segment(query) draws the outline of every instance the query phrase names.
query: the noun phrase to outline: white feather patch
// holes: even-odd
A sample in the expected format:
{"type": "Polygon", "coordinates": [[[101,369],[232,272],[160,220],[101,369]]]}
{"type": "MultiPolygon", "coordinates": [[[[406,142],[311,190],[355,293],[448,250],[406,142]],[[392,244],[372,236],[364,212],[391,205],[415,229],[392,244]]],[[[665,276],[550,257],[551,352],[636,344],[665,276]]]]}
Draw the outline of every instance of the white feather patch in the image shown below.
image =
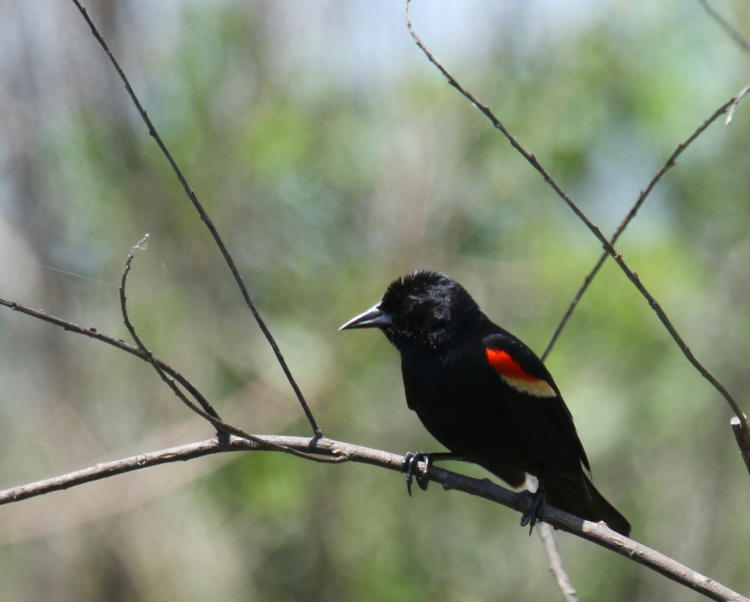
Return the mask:
{"type": "Polygon", "coordinates": [[[535,379],[519,378],[500,374],[501,378],[510,386],[518,391],[537,397],[556,397],[557,394],[550,384],[541,379],[535,379]]]}

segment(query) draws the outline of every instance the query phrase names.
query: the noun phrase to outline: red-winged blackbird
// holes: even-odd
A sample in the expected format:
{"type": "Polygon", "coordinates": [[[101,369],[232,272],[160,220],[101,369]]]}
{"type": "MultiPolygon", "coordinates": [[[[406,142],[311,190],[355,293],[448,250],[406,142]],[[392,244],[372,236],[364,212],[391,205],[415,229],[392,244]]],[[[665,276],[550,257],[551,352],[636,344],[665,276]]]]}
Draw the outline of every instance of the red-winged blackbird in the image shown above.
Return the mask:
{"type": "Polygon", "coordinates": [[[457,457],[479,464],[514,487],[521,487],[528,473],[538,477],[539,487],[534,510],[528,519],[533,524],[545,501],[576,516],[595,521],[604,520],[613,530],[629,535],[630,524],[594,487],[583,468],[591,469],[570,414],[552,377],[539,358],[520,340],[488,319],[465,289],[446,275],[431,271],[418,271],[392,282],[377,305],[344,324],[340,329],[378,327],[400,352],[407,406],[416,412],[427,430],[457,457]]]}

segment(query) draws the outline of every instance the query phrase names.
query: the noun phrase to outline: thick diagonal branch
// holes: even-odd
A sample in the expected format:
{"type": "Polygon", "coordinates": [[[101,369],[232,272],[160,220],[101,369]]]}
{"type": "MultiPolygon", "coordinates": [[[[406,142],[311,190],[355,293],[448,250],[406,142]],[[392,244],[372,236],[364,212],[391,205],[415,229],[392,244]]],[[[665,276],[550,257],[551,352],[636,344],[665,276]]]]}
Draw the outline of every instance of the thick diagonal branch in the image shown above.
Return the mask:
{"type": "MultiPolygon", "coordinates": [[[[210,439],[103,463],[53,478],[0,491],[0,505],[15,502],[120,474],[172,462],[183,461],[227,451],[260,451],[272,449],[287,448],[310,455],[315,454],[325,458],[368,464],[401,473],[405,456],[337,440],[273,435],[253,435],[253,440],[231,438],[226,446],[214,439],[210,439]]],[[[543,512],[543,520],[553,526],[616,552],[714,600],[737,602],[750,602],[749,599],[655,550],[647,547],[610,529],[603,523],[595,523],[583,520],[548,505],[543,512]]],[[[523,513],[527,513],[532,502],[528,492],[514,492],[497,485],[486,479],[477,479],[431,466],[426,474],[427,478],[442,485],[447,490],[454,490],[480,497],[523,513]]]]}

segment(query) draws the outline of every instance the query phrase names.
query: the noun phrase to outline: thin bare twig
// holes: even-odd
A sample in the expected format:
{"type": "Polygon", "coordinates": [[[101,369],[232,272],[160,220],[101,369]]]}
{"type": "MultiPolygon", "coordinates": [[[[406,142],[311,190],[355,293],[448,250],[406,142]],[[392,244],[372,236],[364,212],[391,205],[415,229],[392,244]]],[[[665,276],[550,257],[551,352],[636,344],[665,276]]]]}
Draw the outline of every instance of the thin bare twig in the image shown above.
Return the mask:
{"type": "Polygon", "coordinates": [[[749,429],[748,421],[733,397],[711,372],[699,362],[677,331],[660,305],[643,284],[637,274],[629,266],[601,232],[553,178],[532,153],[526,150],[487,106],[483,104],[460,84],[455,78],[433,55],[423,43],[414,30],[408,12],[410,0],[405,0],[405,19],[407,28],[416,45],[452,86],[485,116],[505,137],[508,141],[542,177],[558,196],[586,226],[599,241],[649,304],[687,359],[704,378],[709,381],[724,398],[738,418],[742,429],[749,429]]]}
{"type": "MultiPolygon", "coordinates": [[[[130,320],[127,308],[127,301],[126,290],[127,278],[130,272],[135,252],[139,250],[145,250],[149,236],[148,232],[128,253],[122,275],[119,290],[119,296],[121,312],[125,326],[144,358],[154,369],[162,380],[184,404],[194,411],[198,408],[189,400],[175,382],[168,376],[142,341],[130,320]]],[[[207,400],[197,388],[193,387],[193,395],[204,408],[209,405],[207,400]]],[[[228,443],[229,433],[222,429],[217,429],[217,436],[222,443],[228,443]]]]}
{"type": "Polygon", "coordinates": [[[544,546],[549,562],[549,568],[566,602],[580,602],[575,590],[563,565],[557,542],[554,533],[553,528],[544,521],[539,524],[538,532],[544,546]]]}
{"type": "MultiPolygon", "coordinates": [[[[60,327],[64,330],[85,336],[99,341],[131,354],[145,361],[150,361],[144,352],[140,349],[127,343],[121,339],[117,339],[103,333],[95,327],[84,327],[49,314],[41,310],[36,310],[10,300],[0,298],[0,304],[13,310],[60,327]]],[[[182,385],[201,405],[204,411],[209,415],[220,420],[220,416],[204,397],[192,384],[189,380],[176,370],[161,360],[152,357],[153,361],[157,363],[162,370],[182,385]]]]}
{"type": "MultiPolygon", "coordinates": [[[[609,241],[613,247],[620,236],[635,216],[655,186],[661,178],[670,168],[674,166],[679,155],[715,121],[718,117],[726,112],[731,107],[735,106],[741,95],[737,95],[723,104],[710,115],[689,137],[679,144],[659,170],[654,175],[646,187],[640,193],[636,201],[615,231],[609,241]]],[[[609,255],[608,251],[604,251],[586,277],[572,300],[550,339],[541,357],[543,361],[547,358],[564,328],[572,315],[579,302],[609,255]]]]}
{"type": "Polygon", "coordinates": [[[85,9],[78,0],[72,0],[91,30],[92,34],[106,54],[124,85],[127,92],[141,118],[147,127],[149,134],[154,140],[171,167],[183,189],[213,238],[233,276],[245,302],[273,351],[304,412],[313,431],[316,436],[322,436],[322,432],[315,419],[275,340],[252,300],[232,257],[212,221],[163,141],[134,91],[128,79],[85,9]]]}
{"type": "MultiPolygon", "coordinates": [[[[204,408],[199,407],[182,394],[177,397],[194,412],[212,424],[217,430],[234,435],[237,437],[253,441],[254,436],[237,427],[229,424],[221,420],[205,398],[189,380],[164,362],[154,357],[146,350],[130,345],[121,339],[116,339],[92,327],[86,328],[76,324],[48,314],[43,311],[31,309],[19,303],[0,298],[0,305],[4,306],[24,314],[58,326],[64,330],[89,337],[116,347],[156,366],[166,374],[173,378],[191,394],[204,408]]],[[[342,461],[341,458],[328,458],[313,454],[309,454],[296,450],[281,448],[277,450],[308,459],[320,462],[334,463],[342,461]]],[[[166,378],[167,384],[173,389],[174,382],[166,378]]]]}
{"type": "MultiPolygon", "coordinates": [[[[124,473],[170,462],[183,461],[226,451],[257,451],[282,448],[312,451],[320,456],[367,464],[400,472],[405,460],[404,456],[336,440],[275,435],[253,435],[253,441],[231,438],[228,445],[222,445],[214,438],[100,464],[53,478],[0,491],[0,504],[7,504],[124,473]]],[[[637,562],[711,599],[736,602],[750,602],[749,599],[655,550],[647,547],[608,528],[605,524],[586,521],[550,506],[546,506],[543,513],[543,520],[553,526],[599,545],[637,562]]],[[[532,503],[532,496],[527,492],[514,492],[497,485],[486,479],[475,479],[431,465],[426,473],[429,479],[440,484],[447,490],[456,490],[486,499],[523,513],[528,512],[532,503]]],[[[426,469],[425,463],[420,463],[419,471],[426,469]]]]}
{"type": "Polygon", "coordinates": [[[704,9],[741,48],[747,51],[750,51],[750,42],[725,19],[716,11],[710,5],[706,0],[698,0],[704,9]]]}

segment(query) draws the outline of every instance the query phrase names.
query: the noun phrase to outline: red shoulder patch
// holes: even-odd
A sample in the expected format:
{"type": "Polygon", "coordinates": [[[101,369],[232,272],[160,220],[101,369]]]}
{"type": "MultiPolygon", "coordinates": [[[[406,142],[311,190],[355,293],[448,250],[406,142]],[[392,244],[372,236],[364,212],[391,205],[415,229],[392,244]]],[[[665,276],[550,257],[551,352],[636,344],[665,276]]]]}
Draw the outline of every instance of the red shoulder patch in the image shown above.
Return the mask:
{"type": "Polygon", "coordinates": [[[489,363],[498,374],[508,385],[517,390],[524,393],[539,397],[555,397],[557,394],[554,389],[546,380],[538,378],[525,371],[519,363],[515,361],[511,354],[503,350],[490,348],[485,348],[486,356],[489,363]]]}

